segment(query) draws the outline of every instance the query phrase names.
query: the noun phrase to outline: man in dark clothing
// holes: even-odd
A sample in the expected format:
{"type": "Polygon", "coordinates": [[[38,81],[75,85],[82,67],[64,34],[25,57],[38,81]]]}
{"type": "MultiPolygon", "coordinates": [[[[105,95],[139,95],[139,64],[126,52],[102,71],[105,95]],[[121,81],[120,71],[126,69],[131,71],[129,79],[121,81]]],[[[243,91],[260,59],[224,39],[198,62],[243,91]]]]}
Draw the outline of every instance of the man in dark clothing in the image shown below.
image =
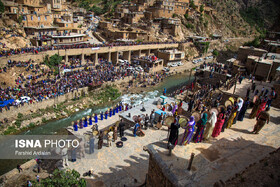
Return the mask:
{"type": "Polygon", "coordinates": [[[247,90],[246,97],[249,98],[250,92],[250,87],[248,87],[247,90]]]}
{"type": "Polygon", "coordinates": [[[120,120],[119,129],[120,137],[122,138],[124,136],[124,132],[125,122],[124,124],[123,119],[120,120]]]}
{"type": "Polygon", "coordinates": [[[20,174],[21,170],[22,172],[23,170],[19,164],[18,163],[17,168],[20,174]]]}

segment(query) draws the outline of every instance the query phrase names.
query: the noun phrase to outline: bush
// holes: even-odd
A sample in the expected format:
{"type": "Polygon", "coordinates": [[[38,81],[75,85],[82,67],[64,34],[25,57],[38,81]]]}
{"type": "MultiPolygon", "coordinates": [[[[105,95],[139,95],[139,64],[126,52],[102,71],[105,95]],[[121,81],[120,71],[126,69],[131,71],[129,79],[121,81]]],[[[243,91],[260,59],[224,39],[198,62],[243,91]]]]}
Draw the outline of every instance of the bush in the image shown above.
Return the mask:
{"type": "Polygon", "coordinates": [[[200,12],[202,13],[204,11],[204,7],[203,3],[200,7],[200,12]]]}
{"type": "Polygon", "coordinates": [[[196,7],[193,0],[191,0],[190,3],[190,5],[189,6],[194,9],[196,9],[196,7]]]}
{"type": "Polygon", "coordinates": [[[216,49],[213,51],[213,54],[216,58],[219,54],[219,53],[216,49]]]}
{"type": "Polygon", "coordinates": [[[3,13],[5,9],[3,2],[0,0],[0,13],[3,13]]]}
{"type": "Polygon", "coordinates": [[[35,127],[35,123],[31,123],[27,126],[30,128],[34,128],[35,127]]]}
{"type": "Polygon", "coordinates": [[[16,127],[19,128],[21,127],[22,121],[17,119],[15,123],[16,127]]]}
{"type": "Polygon", "coordinates": [[[252,41],[244,43],[244,46],[248,46],[259,47],[260,45],[260,39],[261,38],[257,37],[252,41]]]}
{"type": "Polygon", "coordinates": [[[90,9],[97,15],[100,15],[104,13],[104,12],[100,7],[94,6],[90,9]]]}
{"type": "Polygon", "coordinates": [[[45,117],[42,118],[42,123],[46,123],[47,121],[45,117]]]}
{"type": "Polygon", "coordinates": [[[185,26],[190,29],[193,29],[195,27],[191,24],[189,23],[188,22],[185,26]]]}
{"type": "MultiPolygon", "coordinates": [[[[46,178],[41,180],[40,183],[43,186],[73,186],[86,187],[86,180],[82,178],[80,178],[80,173],[75,170],[60,170],[56,169],[53,173],[51,178],[46,178]]],[[[37,183],[35,182],[34,182],[35,184],[37,183]]],[[[35,186],[37,186],[36,184],[35,186]]]]}
{"type": "Polygon", "coordinates": [[[24,118],[23,117],[23,114],[22,113],[18,113],[18,114],[17,118],[20,119],[24,118]]]}
{"type": "Polygon", "coordinates": [[[5,130],[3,134],[6,135],[12,134],[18,131],[16,130],[15,126],[10,126],[6,129],[8,130],[5,130]]]}

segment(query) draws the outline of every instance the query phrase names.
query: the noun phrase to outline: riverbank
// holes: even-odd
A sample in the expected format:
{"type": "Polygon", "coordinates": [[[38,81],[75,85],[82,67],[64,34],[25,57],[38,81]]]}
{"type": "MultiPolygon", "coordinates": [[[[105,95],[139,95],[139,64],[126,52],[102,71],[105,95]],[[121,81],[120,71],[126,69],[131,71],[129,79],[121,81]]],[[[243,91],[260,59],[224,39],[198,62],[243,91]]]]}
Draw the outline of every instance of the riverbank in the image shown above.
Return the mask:
{"type": "MultiPolygon", "coordinates": [[[[56,104],[54,100],[48,100],[44,102],[30,105],[26,106],[33,109],[29,111],[27,110],[22,113],[20,112],[14,115],[14,117],[9,118],[10,124],[6,128],[2,126],[0,130],[0,133],[5,135],[12,134],[18,134],[22,132],[27,131],[37,126],[42,125],[51,121],[62,119],[72,115],[77,112],[82,110],[96,106],[100,106],[110,101],[117,99],[122,93],[113,85],[111,86],[105,85],[89,93],[88,88],[83,88],[74,93],[65,95],[64,98],[57,98],[65,101],[56,104]],[[47,106],[44,108],[40,108],[40,106],[47,106]]],[[[20,111],[24,111],[27,107],[22,107],[20,111]]]]}

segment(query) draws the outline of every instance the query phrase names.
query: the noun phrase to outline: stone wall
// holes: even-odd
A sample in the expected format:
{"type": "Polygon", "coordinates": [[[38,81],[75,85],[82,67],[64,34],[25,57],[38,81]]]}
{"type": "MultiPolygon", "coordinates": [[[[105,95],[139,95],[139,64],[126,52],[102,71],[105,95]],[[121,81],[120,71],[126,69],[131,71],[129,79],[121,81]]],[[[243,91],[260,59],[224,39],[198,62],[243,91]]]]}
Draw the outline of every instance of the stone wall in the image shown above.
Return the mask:
{"type": "Polygon", "coordinates": [[[36,103],[30,104],[26,104],[22,107],[14,108],[16,107],[10,107],[12,108],[8,111],[7,112],[4,108],[2,113],[0,113],[0,120],[4,120],[2,119],[7,118],[15,117],[19,114],[17,113],[21,113],[24,115],[28,115],[40,109],[45,109],[45,108],[53,106],[54,104],[58,104],[71,99],[76,95],[74,94],[81,95],[81,94],[82,89],[87,95],[88,87],[83,87],[85,88],[81,88],[77,91],[76,91],[72,94],[73,93],[68,93],[64,95],[62,95],[54,99],[42,100],[44,101],[36,103]]]}
{"type": "Polygon", "coordinates": [[[149,146],[143,148],[145,149],[143,150],[148,151],[149,155],[149,165],[148,172],[146,180],[146,187],[169,187],[182,186],[179,182],[177,178],[168,167],[164,162],[161,157],[153,147],[153,145],[147,145],[149,146]]]}

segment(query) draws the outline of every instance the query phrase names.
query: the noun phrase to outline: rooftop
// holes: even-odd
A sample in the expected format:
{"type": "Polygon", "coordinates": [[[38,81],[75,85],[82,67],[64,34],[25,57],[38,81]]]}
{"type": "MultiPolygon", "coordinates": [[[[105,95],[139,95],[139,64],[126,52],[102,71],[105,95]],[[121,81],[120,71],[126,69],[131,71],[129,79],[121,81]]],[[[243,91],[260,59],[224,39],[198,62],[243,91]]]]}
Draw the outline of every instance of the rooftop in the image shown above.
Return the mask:
{"type": "Polygon", "coordinates": [[[268,52],[268,51],[263,49],[257,48],[250,46],[240,46],[241,49],[249,49],[257,51],[268,52]]]}
{"type": "Polygon", "coordinates": [[[87,36],[84,34],[70,33],[70,35],[66,34],[68,35],[62,36],[64,35],[60,36],[56,36],[54,35],[50,37],[54,38],[69,38],[80,37],[87,36]]]}

